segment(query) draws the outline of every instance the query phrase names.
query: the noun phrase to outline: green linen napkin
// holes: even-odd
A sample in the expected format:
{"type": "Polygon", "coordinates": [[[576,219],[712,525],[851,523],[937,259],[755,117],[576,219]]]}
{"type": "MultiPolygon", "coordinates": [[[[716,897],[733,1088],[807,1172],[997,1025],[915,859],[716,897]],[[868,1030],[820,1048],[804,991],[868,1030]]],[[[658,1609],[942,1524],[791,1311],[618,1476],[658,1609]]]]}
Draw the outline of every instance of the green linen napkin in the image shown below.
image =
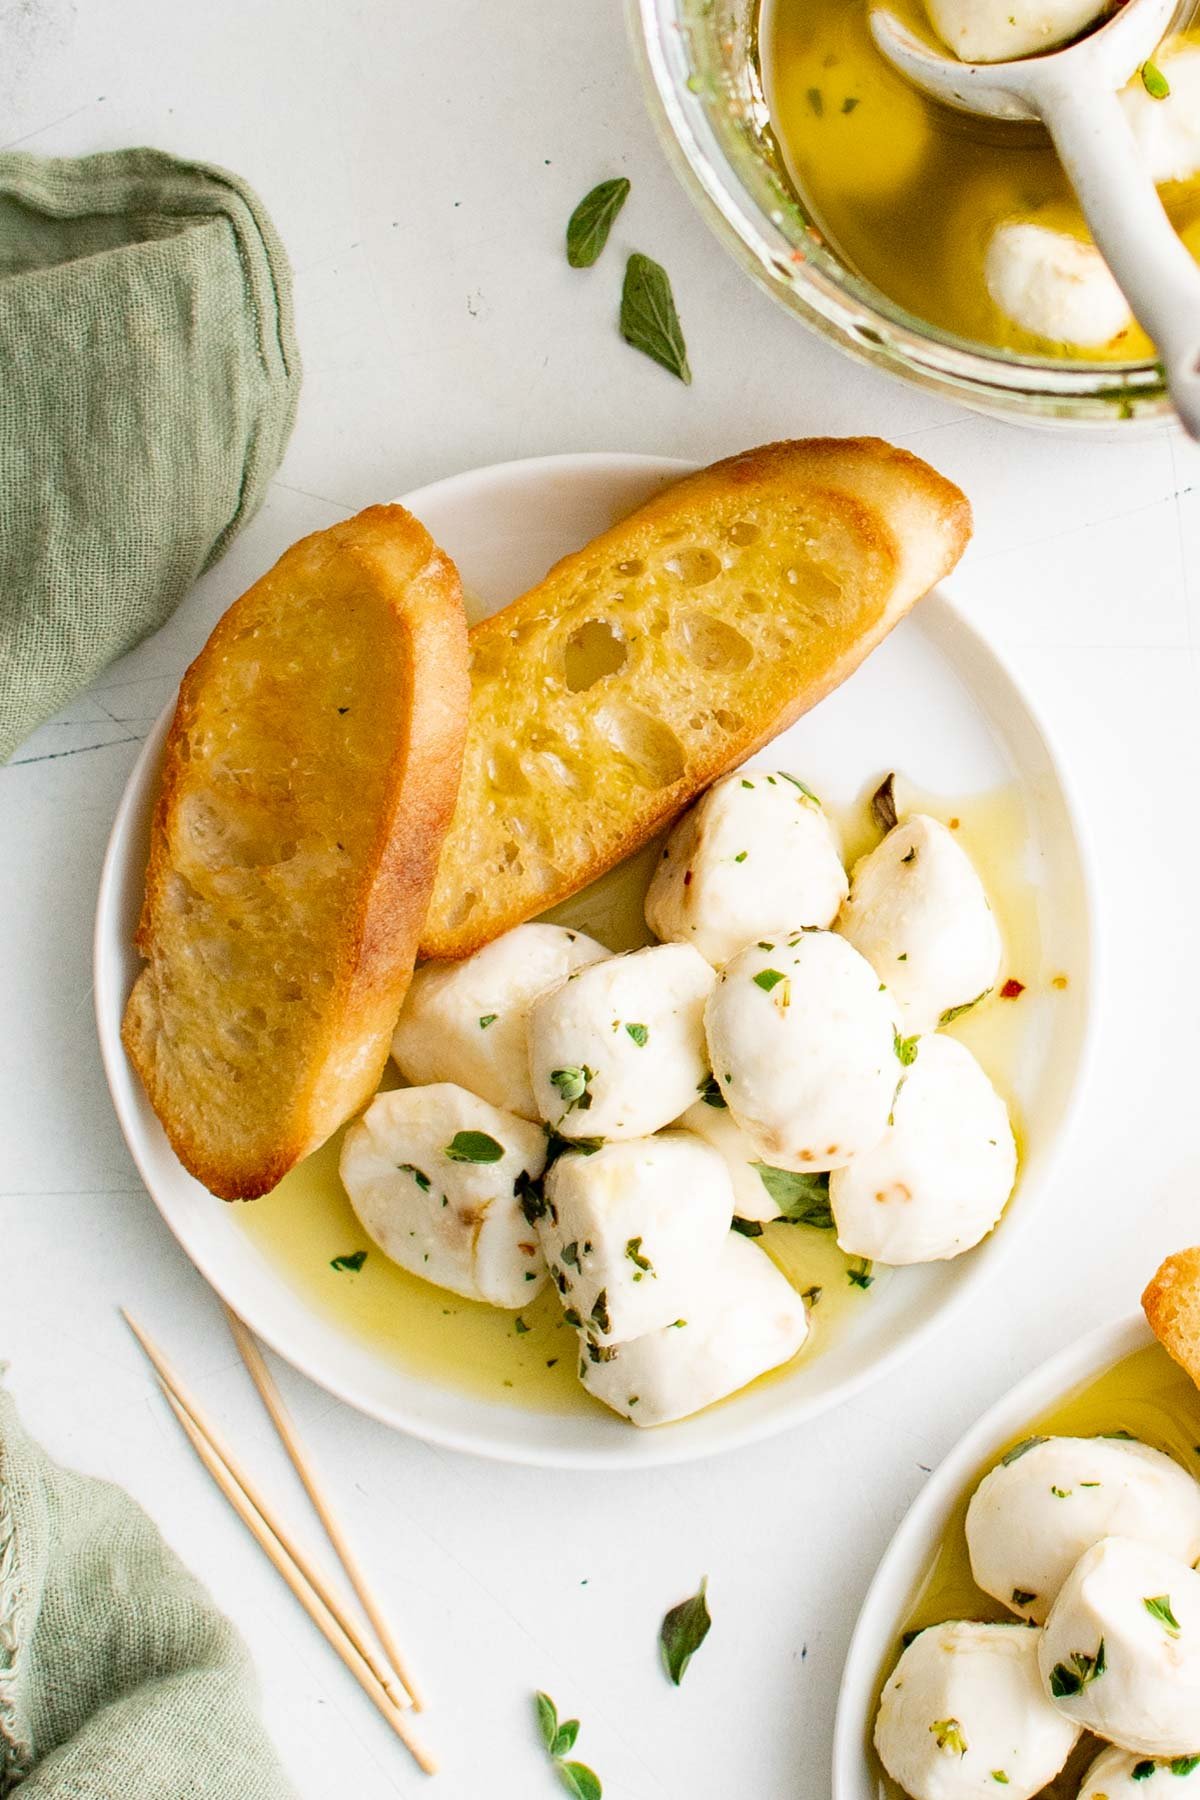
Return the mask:
{"type": "Polygon", "coordinates": [[[22,1800],[295,1800],[256,1714],[254,1686],[248,1655],[233,1628],[162,1540],[153,1524],[128,1495],[111,1484],[61,1469],[25,1434],[10,1397],[0,1388],[0,1797],[19,1789],[22,1800]]]}
{"type": "Polygon", "coordinates": [[[301,371],[293,329],[290,269],[281,243],[255,194],[235,175],[148,149],[131,149],[73,160],[0,152],[0,760],[107,664],[164,622],[197,576],[216,560],[260,504],[283,453],[294,419],[301,371]]]}

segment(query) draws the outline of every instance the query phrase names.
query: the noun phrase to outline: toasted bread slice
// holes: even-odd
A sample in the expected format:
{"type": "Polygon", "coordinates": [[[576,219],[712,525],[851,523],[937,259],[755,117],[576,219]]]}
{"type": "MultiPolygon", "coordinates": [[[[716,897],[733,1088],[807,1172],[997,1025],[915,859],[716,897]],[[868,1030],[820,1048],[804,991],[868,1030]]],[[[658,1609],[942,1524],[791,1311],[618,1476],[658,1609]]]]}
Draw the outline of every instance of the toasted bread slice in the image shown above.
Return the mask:
{"type": "Polygon", "coordinates": [[[167,743],[137,945],[147,962],[130,995],[123,1026],[124,1044],[179,1159],[210,1191],[229,1199],[261,1195],[368,1100],[377,1085],[411,969],[442,842],[457,792],[468,705],[467,639],[458,572],[416,520],[399,506],[377,506],[297,544],[226,613],[184,678],[167,743]]]}
{"type": "Polygon", "coordinates": [[[971,532],[970,507],[959,490],[914,456],[872,438],[784,442],[745,452],[679,481],[551,571],[538,586],[471,632],[472,698],[463,781],[421,944],[426,956],[461,957],[581,888],[641,845],[717,776],[743,760],[837,687],[924,593],[956,564],[971,532]]]}
{"type": "Polygon", "coordinates": [[[1142,1295],[1142,1305],[1149,1324],[1162,1346],[1200,1387],[1200,1247],[1193,1247],[1169,1256],[1162,1264],[1142,1295]]]}

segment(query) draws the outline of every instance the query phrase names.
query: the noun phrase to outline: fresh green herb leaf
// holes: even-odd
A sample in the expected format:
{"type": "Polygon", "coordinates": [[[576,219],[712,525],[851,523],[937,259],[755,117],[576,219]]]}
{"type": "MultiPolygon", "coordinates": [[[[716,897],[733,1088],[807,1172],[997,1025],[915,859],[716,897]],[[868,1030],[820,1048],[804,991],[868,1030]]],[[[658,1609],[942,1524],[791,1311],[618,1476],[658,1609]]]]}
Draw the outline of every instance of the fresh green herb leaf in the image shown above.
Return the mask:
{"type": "Polygon", "coordinates": [[[535,1225],[540,1218],[544,1217],[548,1209],[540,1182],[531,1177],[527,1171],[522,1169],[514,1181],[514,1196],[519,1202],[521,1211],[529,1225],[535,1225]]]}
{"type": "Polygon", "coordinates": [[[823,115],[824,105],[821,90],[814,86],[807,89],[807,98],[815,116],[819,118],[823,115]]]}
{"type": "Polygon", "coordinates": [[[793,785],[801,792],[802,796],[817,805],[821,805],[820,800],[810,788],[798,778],[786,771],[780,771],[782,777],[793,785]]]}
{"type": "Polygon", "coordinates": [[[699,1086],[698,1090],[701,1100],[708,1106],[719,1109],[726,1109],[727,1103],[714,1074],[709,1074],[699,1086]]]}
{"type": "Polygon", "coordinates": [[[947,1754],[952,1754],[961,1757],[965,1756],[968,1746],[958,1721],[952,1718],[933,1722],[929,1727],[930,1733],[934,1735],[937,1748],[947,1754]]]}
{"type": "Polygon", "coordinates": [[[1050,1692],[1056,1698],[1063,1698],[1078,1694],[1092,1682],[1100,1678],[1106,1671],[1105,1643],[1102,1638],[1094,1657],[1082,1652],[1072,1652],[1069,1664],[1060,1663],[1055,1665],[1050,1675],[1050,1692]]]}
{"type": "Polygon", "coordinates": [[[1171,1760],[1168,1765],[1171,1773],[1176,1776],[1187,1776],[1194,1772],[1200,1765],[1200,1755],[1184,1755],[1171,1760]]]}
{"type": "Polygon", "coordinates": [[[737,864],[743,863],[747,860],[748,852],[742,851],[734,856],[733,861],[737,864]]]}
{"type": "Polygon", "coordinates": [[[1052,1485],[1050,1490],[1053,1497],[1060,1498],[1064,1498],[1069,1497],[1071,1490],[1064,1490],[1057,1486],[1052,1485]]]}
{"type": "Polygon", "coordinates": [[[850,114],[860,103],[859,97],[853,96],[848,96],[843,101],[841,109],[843,114],[850,114]]]}
{"type": "Polygon", "coordinates": [[[430,1192],[432,1184],[429,1177],[417,1167],[408,1163],[398,1165],[399,1172],[409,1173],[418,1187],[422,1192],[430,1192]]]}
{"type": "Polygon", "coordinates": [[[757,1238],[763,1236],[764,1228],[762,1223],[741,1218],[735,1216],[732,1220],[732,1229],[742,1235],[749,1238],[757,1238]]]}
{"type": "Polygon", "coordinates": [[[942,1012],[939,1018],[939,1026],[943,1027],[951,1023],[978,1005],[992,992],[990,986],[971,1000],[952,1007],[942,1012]]]}
{"type": "Polygon", "coordinates": [[[1154,1760],[1146,1758],[1139,1761],[1134,1765],[1130,1772],[1132,1780],[1140,1782],[1149,1778],[1155,1773],[1156,1767],[1154,1760]]]}
{"type": "Polygon", "coordinates": [[[786,979],[783,973],[774,969],[767,969],[759,972],[752,977],[754,984],[765,992],[771,992],[775,986],[786,979]]]}
{"type": "Polygon", "coordinates": [[[1014,1588],[1011,1597],[1012,1605],[1019,1607],[1025,1607],[1033,1603],[1038,1597],[1037,1592],[1014,1588]]]}
{"type": "Polygon", "coordinates": [[[567,1792],[579,1800],[601,1800],[602,1788],[600,1780],[590,1768],[576,1761],[560,1761],[555,1764],[561,1781],[567,1792]]]}
{"type": "Polygon", "coordinates": [[[1143,86],[1150,97],[1156,100],[1163,100],[1170,96],[1171,89],[1168,81],[1159,68],[1151,61],[1147,60],[1141,67],[1140,74],[1143,86]]]}
{"type": "Polygon", "coordinates": [[[357,1272],[361,1270],[365,1262],[368,1253],[366,1249],[359,1249],[352,1253],[336,1256],[331,1260],[330,1265],[335,1271],[344,1271],[357,1272]]]}
{"type": "Polygon", "coordinates": [[[660,264],[639,253],[629,256],[625,272],[620,313],[620,332],[625,341],[651,358],[688,385],[692,379],[683,336],[668,276],[660,264]]]}
{"type": "Polygon", "coordinates": [[[535,1703],[539,1727],[545,1748],[552,1754],[553,1746],[558,1730],[558,1718],[555,1703],[542,1690],[535,1693],[535,1703]]]}
{"type": "Polygon", "coordinates": [[[607,1288],[600,1291],[591,1311],[590,1318],[600,1332],[607,1334],[611,1328],[611,1321],[607,1306],[607,1288]]]}
{"type": "Polygon", "coordinates": [[[1003,1769],[991,1770],[992,1779],[999,1784],[1005,1785],[1009,1785],[1009,1777],[1003,1769]]]}
{"type": "Polygon", "coordinates": [[[551,1754],[557,1758],[566,1756],[573,1747],[578,1736],[580,1725],[578,1719],[571,1719],[563,1723],[558,1729],[551,1747],[551,1754]]]}
{"type": "Polygon", "coordinates": [[[1048,1441],[1045,1436],[1030,1436],[1013,1446],[1000,1460],[999,1466],[1006,1467],[1017,1461],[1030,1450],[1048,1441]]]}
{"type": "Polygon", "coordinates": [[[480,1030],[485,1030],[496,1021],[499,1016],[497,1013],[493,1012],[480,1016],[478,1022],[480,1030]]]}
{"type": "Polygon", "coordinates": [[[489,1164],[502,1160],[505,1153],[502,1145],[487,1133],[470,1130],[464,1130],[456,1133],[450,1144],[444,1148],[443,1153],[449,1160],[460,1163],[489,1164]]]}
{"type": "Polygon", "coordinates": [[[873,1284],[874,1278],[872,1271],[873,1266],[871,1260],[864,1258],[854,1258],[847,1270],[847,1277],[851,1285],[867,1290],[873,1284]]]}
{"type": "Polygon", "coordinates": [[[901,863],[906,865],[915,862],[917,855],[917,847],[913,846],[901,859],[901,863]]]}
{"type": "Polygon", "coordinates": [[[635,1266],[638,1271],[648,1273],[653,1276],[655,1273],[652,1262],[641,1253],[642,1237],[628,1239],[625,1249],[625,1255],[635,1266]]]}
{"type": "Polygon", "coordinates": [[[638,1047],[645,1047],[648,1041],[649,1034],[648,1027],[642,1023],[630,1023],[625,1026],[626,1033],[638,1047]]]}
{"type": "Polygon", "coordinates": [[[594,265],[604,248],[613,224],[630,191],[630,180],[620,177],[603,181],[588,192],[575,208],[568,222],[566,234],[567,259],[571,268],[586,268],[594,265]]]}
{"type": "Polygon", "coordinates": [[[1177,1639],[1181,1634],[1181,1629],[1171,1607],[1169,1595],[1147,1597],[1142,1601],[1148,1613],[1162,1624],[1170,1637],[1177,1639]]]}
{"type": "Polygon", "coordinates": [[[551,1084],[557,1088],[565,1103],[568,1112],[576,1108],[581,1111],[589,1110],[593,1101],[588,1087],[596,1072],[585,1065],[580,1067],[568,1067],[552,1070],[549,1077],[551,1084]]]}
{"type": "Polygon", "coordinates": [[[514,1328],[517,1335],[528,1334],[531,1328],[519,1315],[515,1320],[514,1328]]]}
{"type": "Polygon", "coordinates": [[[665,1668],[672,1683],[678,1687],[693,1655],[700,1648],[710,1629],[711,1621],[706,1601],[707,1580],[705,1576],[696,1594],[668,1611],[660,1627],[659,1640],[665,1668]]]}
{"type": "Polygon", "coordinates": [[[829,1199],[829,1174],[809,1174],[777,1168],[757,1161],[751,1165],[756,1171],[768,1195],[788,1223],[809,1225],[821,1229],[832,1229],[833,1222],[829,1199]]]}
{"type": "Polygon", "coordinates": [[[871,803],[871,810],[876,823],[883,832],[890,832],[898,823],[898,815],[895,798],[895,773],[890,772],[874,793],[871,803]]]}
{"type": "Polygon", "coordinates": [[[894,1053],[902,1065],[908,1067],[916,1060],[919,1050],[919,1036],[902,1037],[898,1029],[894,1028],[894,1053]]]}

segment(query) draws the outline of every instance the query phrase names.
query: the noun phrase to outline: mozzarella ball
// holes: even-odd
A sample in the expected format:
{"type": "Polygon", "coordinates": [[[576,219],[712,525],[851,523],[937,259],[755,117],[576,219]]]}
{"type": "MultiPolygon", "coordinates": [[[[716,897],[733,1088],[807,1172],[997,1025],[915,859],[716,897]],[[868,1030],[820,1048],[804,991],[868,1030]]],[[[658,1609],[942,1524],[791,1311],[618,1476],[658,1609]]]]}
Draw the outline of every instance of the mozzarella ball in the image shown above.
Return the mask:
{"type": "Polygon", "coordinates": [[[750,942],[787,926],[830,926],[846,896],[848,885],[836,839],[819,801],[788,774],[754,769],[735,773],[718,782],[684,814],[670,834],[646,895],[645,916],[650,929],[663,940],[691,943],[712,965],[720,966],[750,942]]]}
{"type": "Polygon", "coordinates": [[[583,1343],[579,1376],[587,1391],[640,1427],[651,1427],[687,1417],[738,1390],[763,1373],[791,1359],[804,1343],[808,1328],[804,1301],[761,1249],[737,1233],[727,1234],[716,1270],[696,1286],[670,1325],[609,1349],[583,1343]]]}
{"type": "Polygon", "coordinates": [[[1083,347],[1101,347],[1132,326],[1134,315],[1096,245],[1069,233],[1031,220],[1010,219],[995,226],[985,250],[984,273],[989,296],[1004,315],[1023,330],[1049,341],[1083,347]]]}
{"type": "Polygon", "coordinates": [[[730,1226],[733,1207],[732,1185],[722,1159],[692,1134],[672,1130],[646,1139],[609,1142],[591,1154],[569,1151],[556,1158],[545,1181],[545,1207],[537,1223],[540,1240],[568,1319],[599,1345],[616,1342],[667,1326],[716,1270],[730,1226]]]}
{"type": "Polygon", "coordinates": [[[1085,1551],[1061,1587],[1040,1635],[1039,1664],[1044,1688],[1065,1717],[1123,1748],[1151,1757],[1188,1755],[1200,1747],[1200,1574],[1165,1552],[1123,1537],[1109,1536],[1085,1551]]]}
{"type": "Polygon", "coordinates": [[[1106,9],[1095,0],[925,0],[929,20],[946,46],[963,61],[991,63],[1037,55],[1069,41],[1095,22],[1106,9]]]}
{"type": "Polygon", "coordinates": [[[972,1053],[952,1038],[928,1034],[904,1046],[912,1060],[903,1071],[888,1127],[879,1143],[830,1178],[830,1200],[841,1248],[849,1253],[890,1264],[912,1264],[952,1258],[973,1247],[994,1227],[1012,1191],[1018,1158],[1006,1107],[972,1053]]]}
{"type": "Polygon", "coordinates": [[[895,826],[875,849],[860,859],[852,871],[850,892],[835,929],[865,957],[889,991],[900,1012],[903,1029],[908,1034],[933,1031],[947,1011],[973,1003],[995,984],[1003,952],[1000,935],[980,879],[950,830],[930,817],[915,813],[895,826]]]}
{"type": "Polygon", "coordinates": [[[770,1195],[759,1171],[764,1165],[760,1152],[750,1137],[736,1122],[717,1091],[712,1097],[696,1101],[678,1120],[680,1127],[697,1135],[722,1156],[732,1183],[734,1199],[734,1215],[742,1219],[759,1222],[768,1222],[780,1217],[780,1209],[770,1195]]]}
{"type": "Polygon", "coordinates": [[[883,1690],[874,1727],[874,1745],[886,1770],[913,1800],[981,1800],[1002,1791],[1007,1800],[1032,1800],[1062,1768],[1078,1737],[1078,1729],[1045,1698],[1038,1672],[1038,1633],[1020,1625],[954,1621],[924,1629],[904,1651],[883,1690]]]}
{"type": "Polygon", "coordinates": [[[1200,1557],[1200,1484],[1170,1457],[1138,1441],[1097,1437],[1033,1439],[1012,1451],[981,1481],[968,1506],[965,1531],[976,1585],[1022,1616],[1041,1624],[1079,1557],[1103,1538],[1116,1535],[1155,1547],[1192,1566],[1200,1557]]]}
{"type": "Polygon", "coordinates": [[[650,1134],[674,1120],[689,1105],[707,1076],[703,1028],[704,1005],[716,978],[708,963],[690,946],[672,944],[651,947],[583,969],[533,1003],[529,1020],[529,1048],[533,1093],[541,1116],[564,1137],[637,1138],[650,1134]]]}
{"type": "Polygon", "coordinates": [[[734,1120],[756,1145],[763,1161],[775,1167],[814,1172],[841,1167],[876,1144],[885,1130],[900,1074],[894,1007],[870,965],[842,938],[823,932],[805,932],[749,946],[722,969],[705,1014],[712,1068],[734,1120]]]}
{"type": "Polygon", "coordinates": [[[1109,1746],[1088,1767],[1079,1789],[1078,1800],[1178,1800],[1189,1800],[1185,1782],[1192,1780],[1192,1800],[1200,1793],[1200,1755],[1190,1754],[1182,1758],[1148,1764],[1147,1760],[1136,1753],[1109,1746]],[[1145,1786],[1150,1777],[1163,1777],[1150,1787],[1145,1786]]]}
{"type": "Polygon", "coordinates": [[[531,1003],[549,988],[556,987],[574,970],[602,960],[609,955],[603,946],[583,933],[548,924],[522,924],[461,962],[429,961],[415,971],[393,1036],[392,1055],[403,1076],[414,1085],[454,1081],[490,1102],[531,1120],[538,1117],[529,1075],[528,1018],[531,1003]]]}
{"type": "Polygon", "coordinates": [[[492,1106],[458,1086],[446,1083],[380,1093],[344,1136],[339,1172],[355,1213],[375,1244],[394,1262],[440,1287],[503,1308],[519,1308],[537,1294],[547,1275],[536,1231],[522,1212],[519,1193],[543,1171],[546,1147],[542,1128],[492,1106]]]}
{"type": "Polygon", "coordinates": [[[1150,94],[1139,71],[1119,96],[1137,144],[1140,157],[1155,183],[1189,180],[1200,171],[1200,43],[1180,41],[1177,46],[1159,53],[1153,62],[1171,90],[1167,96],[1158,100],[1150,94]]]}

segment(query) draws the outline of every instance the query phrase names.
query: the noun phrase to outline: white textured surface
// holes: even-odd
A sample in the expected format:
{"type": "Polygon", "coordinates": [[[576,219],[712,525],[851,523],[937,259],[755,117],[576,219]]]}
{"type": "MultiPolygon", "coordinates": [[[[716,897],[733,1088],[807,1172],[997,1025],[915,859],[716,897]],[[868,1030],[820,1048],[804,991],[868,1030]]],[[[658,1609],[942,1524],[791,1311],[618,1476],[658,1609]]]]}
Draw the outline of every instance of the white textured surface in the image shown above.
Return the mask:
{"type": "Polygon", "coordinates": [[[480,462],[561,449],[622,448],[706,458],[778,435],[871,430],[913,447],[963,483],[975,502],[979,529],[955,592],[1008,652],[1066,748],[1095,831],[1107,931],[1106,1016],[1092,1091],[1057,1198],[971,1316],[886,1385],[804,1432],[712,1465],[601,1479],[498,1467],[429,1450],[363,1420],[283,1369],[285,1391],[435,1698],[427,1733],[443,1756],[446,1800],[533,1800],[559,1792],[529,1726],[529,1690],[542,1685],[584,1723],[577,1752],[603,1775],[607,1800],[825,1800],[837,1675],[856,1609],[886,1539],[929,1467],[984,1404],[1057,1344],[1130,1306],[1161,1253],[1200,1236],[1194,1021],[1200,1013],[1192,897],[1200,887],[1196,641],[1200,620],[1200,454],[1167,431],[1083,439],[1027,433],[970,417],[846,363],[752,290],[715,246],[668,172],[643,111],[616,0],[486,7],[473,0],[256,1],[185,8],[134,0],[1,6],[0,115],[5,145],[67,154],[142,141],[232,165],[258,186],[292,251],[307,375],[295,440],[266,509],[165,630],[39,733],[0,776],[0,990],[3,994],[0,1350],[27,1421],[58,1455],[127,1484],[238,1621],[256,1650],[269,1722],[305,1800],[416,1795],[425,1785],[215,1494],[160,1404],[114,1307],[136,1307],[306,1531],[309,1519],[205,1291],[141,1192],[104,1093],[90,1012],[90,923],[102,847],[135,748],[218,613],[290,540],[361,505],[480,462]],[[696,379],[688,391],[621,344],[613,328],[622,251],[638,246],[671,270],[696,379]],[[635,187],[606,259],[588,275],[568,271],[560,253],[564,217],[595,179],[624,171],[635,187]],[[715,1626],[678,1693],[656,1671],[653,1643],[660,1614],[708,1572],[715,1626]]]}

